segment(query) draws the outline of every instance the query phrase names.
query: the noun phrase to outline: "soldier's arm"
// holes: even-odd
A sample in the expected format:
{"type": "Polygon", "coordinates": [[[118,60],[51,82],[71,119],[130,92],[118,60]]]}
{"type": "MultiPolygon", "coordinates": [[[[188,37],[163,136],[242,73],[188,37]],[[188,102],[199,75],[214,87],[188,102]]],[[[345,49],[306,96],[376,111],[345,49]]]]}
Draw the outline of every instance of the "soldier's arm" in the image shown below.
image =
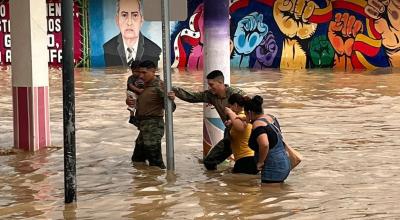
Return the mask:
{"type": "MultiPolygon", "coordinates": [[[[160,87],[158,89],[159,94],[162,99],[165,100],[164,98],[165,96],[164,89],[163,91],[164,86],[163,81],[160,81],[160,87]]],[[[174,112],[176,109],[176,105],[174,101],[174,100],[169,99],[172,101],[172,111],[174,112]]]]}
{"type": "Polygon", "coordinates": [[[208,103],[208,97],[205,91],[199,92],[194,92],[185,90],[179,87],[173,87],[172,89],[177,97],[184,101],[192,103],[199,103],[203,102],[204,103],[208,103]]]}

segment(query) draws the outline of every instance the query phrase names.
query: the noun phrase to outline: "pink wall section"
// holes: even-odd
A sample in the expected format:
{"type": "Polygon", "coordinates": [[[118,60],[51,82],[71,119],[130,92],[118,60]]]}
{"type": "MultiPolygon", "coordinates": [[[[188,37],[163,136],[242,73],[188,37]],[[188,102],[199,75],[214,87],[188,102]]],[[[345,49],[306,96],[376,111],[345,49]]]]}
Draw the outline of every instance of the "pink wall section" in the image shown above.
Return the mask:
{"type": "Polygon", "coordinates": [[[42,148],[48,146],[51,142],[48,111],[49,107],[48,94],[48,87],[13,87],[13,99],[14,121],[14,147],[25,150],[34,151],[42,148]]]}

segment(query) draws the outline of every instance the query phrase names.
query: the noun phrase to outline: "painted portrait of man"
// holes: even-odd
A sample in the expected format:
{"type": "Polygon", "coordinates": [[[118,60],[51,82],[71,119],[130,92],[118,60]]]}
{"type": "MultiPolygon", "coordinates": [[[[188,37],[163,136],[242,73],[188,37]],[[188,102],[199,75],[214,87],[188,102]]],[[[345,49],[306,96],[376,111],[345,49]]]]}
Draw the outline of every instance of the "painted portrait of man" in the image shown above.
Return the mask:
{"type": "Polygon", "coordinates": [[[104,56],[104,62],[106,67],[120,66],[127,67],[135,60],[141,60],[139,61],[149,60],[157,64],[160,58],[161,48],[155,43],[142,34],[141,28],[144,22],[141,1],[139,0],[116,0],[116,7],[115,22],[120,32],[120,33],[113,37],[103,44],[104,56]]]}

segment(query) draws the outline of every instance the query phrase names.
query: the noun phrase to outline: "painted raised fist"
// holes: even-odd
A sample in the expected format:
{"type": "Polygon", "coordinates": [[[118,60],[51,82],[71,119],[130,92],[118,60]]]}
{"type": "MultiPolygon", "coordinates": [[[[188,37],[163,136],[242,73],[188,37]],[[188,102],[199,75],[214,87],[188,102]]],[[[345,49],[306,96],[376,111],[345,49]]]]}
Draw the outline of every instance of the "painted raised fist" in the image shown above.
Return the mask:
{"type": "Polygon", "coordinates": [[[328,37],[336,53],[335,60],[335,66],[347,69],[352,69],[350,65],[351,64],[350,57],[353,52],[353,47],[356,35],[362,32],[363,26],[360,20],[356,20],[356,17],[347,13],[337,13],[335,16],[335,20],[331,21],[328,28],[328,37]]]}
{"type": "Polygon", "coordinates": [[[244,17],[239,21],[235,32],[234,39],[234,46],[237,53],[241,55],[247,55],[254,51],[254,50],[260,43],[266,35],[268,31],[268,27],[267,24],[263,23],[263,15],[256,12],[254,12],[244,17]]]}
{"type": "Polygon", "coordinates": [[[368,0],[367,5],[364,10],[366,14],[375,20],[374,25],[377,32],[382,35],[382,44],[386,49],[386,53],[390,60],[391,65],[395,67],[400,67],[400,58],[399,60],[400,52],[400,41],[399,43],[400,35],[400,0],[368,0]]]}
{"type": "Polygon", "coordinates": [[[254,66],[254,68],[259,68],[268,67],[272,66],[274,60],[276,56],[278,51],[278,47],[273,34],[272,32],[268,32],[267,37],[266,35],[260,44],[256,49],[256,62],[254,66]]]}
{"type": "Polygon", "coordinates": [[[331,67],[332,64],[334,59],[334,49],[333,49],[331,44],[327,38],[326,36],[322,35],[323,36],[318,36],[313,38],[310,44],[310,54],[311,60],[316,67],[331,67]]]}
{"type": "Polygon", "coordinates": [[[291,38],[298,37],[301,39],[306,39],[312,36],[317,28],[317,24],[311,23],[308,20],[318,6],[314,1],[306,0],[276,0],[273,7],[273,15],[276,22],[282,33],[291,38]]]}

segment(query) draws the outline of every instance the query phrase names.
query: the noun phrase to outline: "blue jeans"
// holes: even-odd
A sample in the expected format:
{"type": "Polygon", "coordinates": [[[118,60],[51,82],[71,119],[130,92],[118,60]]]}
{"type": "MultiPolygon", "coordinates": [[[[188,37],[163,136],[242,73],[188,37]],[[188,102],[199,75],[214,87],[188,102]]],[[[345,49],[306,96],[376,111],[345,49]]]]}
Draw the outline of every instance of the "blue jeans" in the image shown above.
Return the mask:
{"type": "MultiPolygon", "coordinates": [[[[266,159],[264,162],[264,166],[261,172],[261,178],[262,182],[267,183],[271,183],[282,182],[287,178],[289,174],[291,169],[290,165],[290,161],[287,155],[281,138],[278,138],[278,142],[273,148],[268,151],[268,154],[266,159]]],[[[256,156],[256,160],[258,160],[258,153],[256,153],[255,158],[256,156]]]]}

